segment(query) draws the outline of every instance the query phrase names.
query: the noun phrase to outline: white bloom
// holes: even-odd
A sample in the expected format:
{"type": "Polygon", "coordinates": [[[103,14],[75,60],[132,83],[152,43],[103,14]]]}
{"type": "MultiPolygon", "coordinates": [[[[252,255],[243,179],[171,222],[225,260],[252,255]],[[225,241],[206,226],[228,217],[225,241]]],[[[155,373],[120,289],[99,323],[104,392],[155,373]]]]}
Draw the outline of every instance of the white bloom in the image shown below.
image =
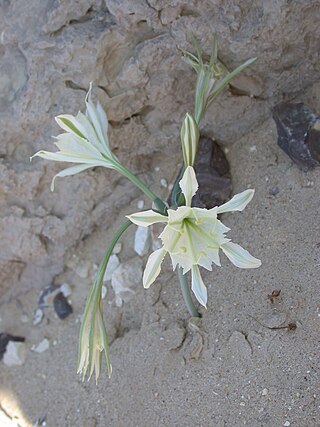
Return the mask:
{"type": "Polygon", "coordinates": [[[150,255],[143,275],[143,284],[146,289],[155,281],[160,272],[162,262],[166,254],[169,253],[174,270],[177,265],[183,269],[183,275],[191,270],[192,276],[192,289],[199,302],[206,307],[207,301],[207,291],[200,274],[199,265],[212,271],[212,263],[220,266],[219,249],[221,249],[234,265],[240,268],[256,268],[261,265],[261,261],[254,257],[247,251],[237,244],[231,242],[225,235],[229,230],[217,217],[218,214],[230,211],[242,211],[254,196],[254,190],[249,189],[235,196],[228,202],[220,206],[208,210],[191,206],[191,201],[197,190],[198,186],[194,170],[190,165],[185,171],[182,179],[179,183],[187,205],[179,207],[175,210],[168,208],[168,217],[152,210],[141,212],[127,216],[135,225],[148,226],[155,223],[162,222],[167,224],[160,236],[163,246],[150,255]]]}
{"type": "Polygon", "coordinates": [[[75,117],[71,115],[60,115],[55,118],[58,124],[65,132],[57,136],[55,144],[60,151],[55,153],[41,150],[34,154],[31,158],[38,156],[48,160],[76,163],[78,164],[61,171],[52,179],[51,189],[53,192],[55,178],[69,176],[96,166],[102,166],[118,170],[119,162],[110,150],[107,133],[108,129],[108,123],[106,114],[99,103],[95,106],[91,99],[92,84],[90,84],[90,88],[85,99],[86,107],[86,114],[79,112],[75,117]]]}

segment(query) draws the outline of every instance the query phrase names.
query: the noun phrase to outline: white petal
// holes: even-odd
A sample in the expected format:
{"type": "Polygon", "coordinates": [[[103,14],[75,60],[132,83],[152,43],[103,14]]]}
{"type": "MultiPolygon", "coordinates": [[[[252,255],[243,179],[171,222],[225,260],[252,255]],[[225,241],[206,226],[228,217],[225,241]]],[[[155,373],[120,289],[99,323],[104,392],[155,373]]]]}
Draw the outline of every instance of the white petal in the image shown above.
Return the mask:
{"type": "Polygon", "coordinates": [[[168,209],[168,212],[167,210],[170,225],[178,224],[182,225],[181,224],[183,220],[184,219],[192,216],[193,209],[191,207],[187,206],[181,206],[176,209],[178,210],[168,209]]]}
{"type": "Polygon", "coordinates": [[[55,144],[61,152],[65,152],[67,154],[73,154],[92,157],[101,159],[102,157],[100,153],[91,143],[86,140],[75,135],[70,133],[64,133],[57,136],[55,144]]]}
{"type": "Polygon", "coordinates": [[[181,189],[183,194],[184,194],[186,201],[186,206],[191,206],[191,202],[192,198],[196,193],[198,189],[198,183],[196,177],[195,172],[192,166],[188,166],[185,171],[183,177],[179,183],[181,189]]]}
{"type": "Polygon", "coordinates": [[[79,121],[72,115],[68,114],[64,114],[56,117],[55,118],[56,121],[59,126],[64,130],[69,133],[71,132],[73,134],[82,138],[86,138],[86,134],[85,129],[79,121]]]}
{"type": "Polygon", "coordinates": [[[231,242],[227,242],[220,246],[222,250],[232,263],[236,266],[240,268],[256,268],[261,265],[261,261],[253,256],[246,250],[239,245],[231,242]]]}
{"type": "Polygon", "coordinates": [[[224,204],[218,207],[218,214],[231,211],[242,211],[251,200],[252,199],[254,194],[254,190],[252,189],[248,189],[234,196],[231,200],[224,204]]]}
{"type": "Polygon", "coordinates": [[[207,290],[202,280],[198,266],[193,266],[192,269],[192,290],[193,292],[200,304],[206,307],[207,299],[207,290]]]}
{"type": "Polygon", "coordinates": [[[139,212],[131,215],[126,216],[131,222],[137,225],[145,227],[149,226],[155,223],[164,222],[168,222],[168,217],[156,212],[152,210],[148,210],[148,211],[139,212]]]}
{"type": "Polygon", "coordinates": [[[64,177],[74,175],[87,169],[93,167],[92,165],[82,164],[78,165],[76,165],[65,169],[60,172],[53,177],[51,184],[51,191],[54,191],[54,187],[55,179],[58,177],[64,177]]]}
{"type": "Polygon", "coordinates": [[[40,150],[29,159],[33,159],[33,157],[38,156],[48,160],[77,163],[84,163],[92,165],[92,167],[97,166],[103,166],[109,168],[114,168],[115,165],[107,160],[101,160],[78,155],[60,152],[51,152],[40,150]]]}
{"type": "Polygon", "coordinates": [[[145,288],[149,288],[151,284],[155,281],[161,270],[161,265],[164,258],[166,254],[167,253],[165,249],[161,248],[152,253],[149,257],[144,271],[143,278],[143,285],[145,288]]]}

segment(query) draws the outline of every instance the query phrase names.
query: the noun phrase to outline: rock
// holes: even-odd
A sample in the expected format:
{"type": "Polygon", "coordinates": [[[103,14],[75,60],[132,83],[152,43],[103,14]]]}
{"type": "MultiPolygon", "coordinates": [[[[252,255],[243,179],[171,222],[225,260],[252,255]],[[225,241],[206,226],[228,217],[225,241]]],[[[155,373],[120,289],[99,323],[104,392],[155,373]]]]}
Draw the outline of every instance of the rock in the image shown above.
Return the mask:
{"type": "Polygon", "coordinates": [[[305,171],[320,165],[320,116],[316,115],[311,109],[302,103],[293,104],[289,103],[282,103],[273,108],[273,117],[277,125],[278,137],[278,144],[299,167],[305,171]]]}
{"type": "Polygon", "coordinates": [[[4,333],[0,333],[0,360],[2,359],[5,352],[6,352],[7,346],[10,341],[15,342],[24,342],[25,340],[25,338],[20,336],[14,336],[10,334],[4,333]]]}
{"type": "Polygon", "coordinates": [[[39,308],[35,310],[33,318],[33,325],[37,325],[41,323],[42,320],[44,315],[43,311],[39,308]]]}
{"type": "Polygon", "coordinates": [[[64,297],[68,298],[67,297],[71,296],[72,292],[71,286],[67,283],[63,283],[60,287],[60,290],[64,296],[64,297]]]}
{"type": "Polygon", "coordinates": [[[161,178],[160,181],[160,185],[165,188],[167,188],[168,184],[166,179],[165,178],[161,178]]]}
{"type": "Polygon", "coordinates": [[[139,200],[137,203],[137,207],[140,211],[141,210],[144,208],[144,200],[139,200]]]}
{"type": "Polygon", "coordinates": [[[134,258],[122,264],[114,271],[112,275],[111,282],[112,287],[115,293],[116,301],[116,305],[120,307],[123,302],[129,302],[135,292],[135,288],[139,285],[143,286],[142,285],[142,261],[138,258],[134,258]]]}
{"type": "Polygon", "coordinates": [[[3,356],[3,362],[8,366],[19,366],[23,365],[26,359],[26,346],[24,342],[10,341],[9,341],[6,347],[6,350],[3,356]]]}
{"type": "Polygon", "coordinates": [[[101,291],[101,298],[104,299],[106,298],[107,292],[107,287],[103,285],[101,291]]]}
{"type": "Polygon", "coordinates": [[[276,186],[274,187],[270,187],[269,190],[269,194],[273,196],[276,196],[279,192],[280,191],[278,187],[276,186]]]}
{"type": "Polygon", "coordinates": [[[37,353],[42,353],[48,350],[50,346],[50,343],[48,339],[46,338],[44,338],[40,343],[31,347],[31,350],[37,353]]]}
{"type": "Polygon", "coordinates": [[[115,245],[113,250],[112,253],[117,255],[118,254],[121,252],[122,248],[122,244],[121,242],[117,242],[116,245],[115,245]]]}
{"type": "Polygon", "coordinates": [[[134,249],[136,253],[140,256],[144,256],[145,255],[150,251],[151,241],[151,235],[149,227],[145,227],[139,226],[136,229],[134,243],[134,249]]]}
{"type": "Polygon", "coordinates": [[[78,264],[75,270],[75,272],[80,278],[84,279],[88,278],[90,269],[90,267],[89,263],[85,261],[81,261],[80,264],[78,264]]]}
{"type": "Polygon", "coordinates": [[[193,199],[193,206],[195,206],[210,209],[227,201],[230,197],[232,188],[229,164],[223,151],[216,142],[209,138],[204,137],[200,137],[199,143],[199,147],[194,167],[195,167],[196,174],[199,186],[199,189],[193,199]]]}
{"type": "Polygon", "coordinates": [[[70,315],[73,311],[72,307],[61,291],[56,296],[53,301],[53,305],[56,313],[60,319],[64,319],[70,315]]]}
{"type": "Polygon", "coordinates": [[[60,291],[60,287],[54,286],[55,285],[51,285],[49,286],[44,288],[41,292],[39,297],[38,306],[40,308],[44,308],[49,306],[53,304],[53,301],[56,296],[60,291]]]}
{"type": "Polygon", "coordinates": [[[112,254],[109,259],[106,270],[104,275],[103,282],[110,281],[113,273],[118,267],[120,265],[120,261],[117,255],[113,254],[112,254]]]}

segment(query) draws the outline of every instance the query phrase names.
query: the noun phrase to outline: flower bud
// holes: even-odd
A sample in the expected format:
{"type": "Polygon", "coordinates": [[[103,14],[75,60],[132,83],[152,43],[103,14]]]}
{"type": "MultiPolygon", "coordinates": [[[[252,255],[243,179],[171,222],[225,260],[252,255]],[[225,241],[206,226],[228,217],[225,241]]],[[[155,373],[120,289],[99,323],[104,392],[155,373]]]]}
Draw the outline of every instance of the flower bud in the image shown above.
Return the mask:
{"type": "Polygon", "coordinates": [[[193,166],[197,152],[198,147],[199,135],[199,130],[196,122],[194,118],[188,112],[184,119],[181,130],[181,135],[182,149],[185,167],[193,166]]]}

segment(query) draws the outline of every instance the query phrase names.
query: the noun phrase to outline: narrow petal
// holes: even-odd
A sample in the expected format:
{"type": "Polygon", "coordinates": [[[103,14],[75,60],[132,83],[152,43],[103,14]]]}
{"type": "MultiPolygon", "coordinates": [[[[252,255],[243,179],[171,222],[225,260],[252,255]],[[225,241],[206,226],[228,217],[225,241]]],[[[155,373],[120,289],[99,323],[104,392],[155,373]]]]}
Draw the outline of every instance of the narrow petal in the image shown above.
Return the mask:
{"type": "Polygon", "coordinates": [[[57,116],[56,115],[55,119],[58,125],[64,130],[69,133],[70,132],[75,135],[85,139],[86,138],[85,133],[85,129],[73,115],[68,114],[65,114],[57,116]]]}
{"type": "Polygon", "coordinates": [[[261,265],[261,261],[253,256],[246,250],[239,245],[231,242],[227,242],[220,246],[222,250],[232,263],[236,266],[240,268],[256,268],[261,265]]]}
{"type": "Polygon", "coordinates": [[[48,160],[64,162],[78,163],[91,165],[91,167],[100,166],[106,167],[108,168],[115,169],[116,167],[115,163],[106,159],[101,160],[93,158],[88,158],[64,153],[60,152],[51,152],[40,150],[31,157],[30,160],[37,156],[48,160]]]}
{"type": "Polygon", "coordinates": [[[100,151],[96,147],[86,140],[75,135],[70,133],[63,133],[54,138],[56,139],[55,144],[61,152],[65,152],[67,154],[75,154],[81,156],[87,156],[97,158],[102,158],[100,151]]]}
{"type": "Polygon", "coordinates": [[[131,215],[126,216],[131,222],[139,226],[141,226],[146,227],[156,223],[164,222],[168,222],[168,217],[156,212],[152,210],[148,210],[148,211],[139,212],[131,215]]]}
{"type": "Polygon", "coordinates": [[[198,183],[196,177],[195,172],[192,166],[188,166],[185,171],[183,177],[179,183],[181,189],[183,194],[184,194],[186,202],[186,206],[191,206],[191,202],[192,198],[196,193],[198,189],[198,183]]]}
{"type": "Polygon", "coordinates": [[[217,209],[218,214],[231,211],[242,211],[251,200],[252,199],[254,194],[254,190],[252,189],[248,189],[234,196],[231,200],[224,204],[218,207],[218,211],[217,209]]]}
{"type": "Polygon", "coordinates": [[[149,288],[151,284],[155,281],[161,270],[161,265],[164,258],[167,252],[164,248],[160,248],[152,253],[149,257],[144,271],[143,278],[143,284],[144,288],[149,288]]]}
{"type": "Polygon", "coordinates": [[[92,165],[82,164],[78,165],[72,166],[63,170],[54,176],[51,183],[51,188],[50,186],[51,191],[55,191],[54,190],[55,179],[58,177],[64,177],[74,175],[87,169],[93,167],[92,165]]]}
{"type": "Polygon", "coordinates": [[[200,272],[198,266],[193,266],[192,269],[192,290],[197,299],[201,305],[203,305],[206,309],[207,299],[207,290],[201,277],[200,272]]]}

